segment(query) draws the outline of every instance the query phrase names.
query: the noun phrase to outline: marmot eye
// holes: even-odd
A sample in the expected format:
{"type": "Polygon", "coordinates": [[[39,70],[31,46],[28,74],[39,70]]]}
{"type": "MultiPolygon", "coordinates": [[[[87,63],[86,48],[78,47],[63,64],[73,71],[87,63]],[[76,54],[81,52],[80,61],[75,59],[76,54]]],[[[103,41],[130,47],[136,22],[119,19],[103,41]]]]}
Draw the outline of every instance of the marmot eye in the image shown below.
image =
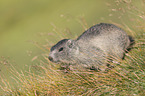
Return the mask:
{"type": "Polygon", "coordinates": [[[59,52],[63,50],[63,48],[62,46],[59,50],[59,52]]]}

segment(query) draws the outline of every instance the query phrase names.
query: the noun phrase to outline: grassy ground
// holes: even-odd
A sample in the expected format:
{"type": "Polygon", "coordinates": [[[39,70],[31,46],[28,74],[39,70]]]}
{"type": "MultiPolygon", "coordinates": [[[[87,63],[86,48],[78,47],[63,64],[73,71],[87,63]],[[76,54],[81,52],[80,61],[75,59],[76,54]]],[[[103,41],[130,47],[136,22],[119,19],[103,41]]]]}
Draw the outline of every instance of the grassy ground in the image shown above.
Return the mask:
{"type": "MultiPolygon", "coordinates": [[[[133,2],[125,0],[121,0],[115,3],[117,4],[113,6],[112,11],[110,15],[114,14],[114,19],[119,19],[123,21],[124,21],[124,17],[128,16],[128,21],[127,23],[122,23],[122,25],[114,23],[117,25],[121,27],[125,30],[126,30],[128,34],[133,36],[135,40],[135,43],[131,51],[125,54],[126,55],[124,59],[125,60],[120,61],[121,65],[117,65],[112,69],[107,72],[97,72],[93,71],[77,70],[71,70],[70,69],[68,73],[63,72],[65,71],[59,69],[60,66],[52,63],[46,58],[47,54],[42,55],[43,59],[39,59],[40,64],[39,65],[31,66],[29,71],[25,73],[21,72],[17,72],[13,66],[12,67],[11,72],[14,76],[13,79],[17,82],[18,86],[14,88],[4,79],[2,77],[2,81],[4,85],[5,86],[1,86],[1,87],[5,93],[2,95],[13,95],[13,96],[17,95],[26,96],[26,95],[31,96],[36,96],[38,95],[45,96],[70,95],[95,95],[100,96],[98,95],[105,96],[109,95],[124,96],[143,96],[145,93],[145,30],[144,26],[145,26],[144,20],[145,20],[144,8],[144,4],[145,2],[143,0],[139,0],[142,5],[138,8],[133,2]],[[122,11],[118,16],[117,11],[122,11]],[[128,26],[128,22],[133,22],[134,23],[130,23],[128,26]],[[120,5],[124,5],[121,8],[120,5]]],[[[47,47],[35,44],[39,47],[42,49],[49,49],[52,43],[50,43],[47,47]]],[[[82,18],[81,23],[84,27],[83,28],[87,25],[82,18]]],[[[66,31],[66,34],[62,34],[69,37],[69,31],[66,31]]],[[[59,31],[55,30],[53,30],[57,33],[59,31]]]]}

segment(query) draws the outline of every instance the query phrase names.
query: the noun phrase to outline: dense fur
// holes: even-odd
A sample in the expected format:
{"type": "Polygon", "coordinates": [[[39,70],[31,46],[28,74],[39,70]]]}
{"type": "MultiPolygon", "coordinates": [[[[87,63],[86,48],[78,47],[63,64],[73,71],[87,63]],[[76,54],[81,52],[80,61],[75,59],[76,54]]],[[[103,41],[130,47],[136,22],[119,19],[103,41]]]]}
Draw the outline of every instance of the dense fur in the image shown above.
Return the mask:
{"type": "Polygon", "coordinates": [[[60,41],[55,45],[52,47],[49,56],[49,60],[53,62],[58,63],[75,64],[80,65],[87,68],[98,68],[102,70],[106,69],[107,61],[111,59],[116,60],[121,59],[124,57],[124,53],[131,43],[131,37],[128,36],[125,31],[112,24],[101,23],[96,25],[95,25],[90,28],[84,32],[81,36],[79,36],[76,40],[64,39],[60,41]]]}

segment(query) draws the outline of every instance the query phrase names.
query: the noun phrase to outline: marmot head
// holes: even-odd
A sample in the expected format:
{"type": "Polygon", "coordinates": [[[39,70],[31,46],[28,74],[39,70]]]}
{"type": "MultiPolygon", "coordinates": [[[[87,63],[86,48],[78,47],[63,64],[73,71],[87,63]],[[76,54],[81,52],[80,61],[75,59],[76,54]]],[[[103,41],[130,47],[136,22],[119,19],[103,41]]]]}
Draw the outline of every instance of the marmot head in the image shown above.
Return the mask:
{"type": "Polygon", "coordinates": [[[64,39],[60,41],[55,45],[51,48],[50,53],[48,59],[53,62],[57,63],[61,63],[59,62],[64,63],[70,63],[72,58],[73,58],[73,54],[77,53],[76,52],[76,48],[77,49],[75,45],[75,41],[73,40],[68,39],[64,39]]]}

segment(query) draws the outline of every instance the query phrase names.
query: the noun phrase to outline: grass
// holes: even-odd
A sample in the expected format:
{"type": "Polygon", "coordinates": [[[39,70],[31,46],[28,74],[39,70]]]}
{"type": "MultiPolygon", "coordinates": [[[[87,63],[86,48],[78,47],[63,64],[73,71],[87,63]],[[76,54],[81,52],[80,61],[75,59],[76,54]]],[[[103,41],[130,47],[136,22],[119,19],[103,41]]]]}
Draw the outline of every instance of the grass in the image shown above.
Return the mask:
{"type": "MultiPolygon", "coordinates": [[[[46,55],[42,55],[43,59],[39,59],[40,64],[39,65],[31,66],[28,72],[17,72],[13,66],[10,67],[12,67],[11,72],[14,76],[13,78],[17,83],[18,84],[16,88],[14,88],[10,86],[8,81],[2,78],[1,79],[4,85],[5,86],[0,86],[3,90],[5,93],[2,95],[9,95],[16,96],[14,95],[27,96],[25,95],[32,96],[46,96],[73,95],[82,95],[84,96],[89,95],[106,96],[110,95],[123,96],[143,96],[145,93],[145,53],[144,55],[145,49],[145,31],[144,27],[145,25],[144,21],[145,19],[144,10],[145,8],[139,9],[135,6],[133,2],[130,2],[126,0],[121,0],[115,3],[118,8],[113,10],[118,10],[122,8],[118,5],[123,5],[127,7],[126,11],[121,10],[125,17],[127,12],[130,19],[135,23],[129,25],[128,27],[126,23],[123,23],[123,29],[124,29],[131,35],[135,38],[135,44],[130,52],[126,53],[125,59],[121,61],[121,65],[117,65],[112,69],[107,72],[100,72],[81,70],[70,70],[66,73],[62,70],[59,69],[60,66],[52,63],[48,60],[46,55]],[[131,15],[132,17],[133,18],[130,18],[131,15]],[[132,15],[134,12],[133,16],[132,15]]],[[[85,28],[86,24],[86,23],[81,23],[84,29],[85,28]]],[[[81,22],[85,22],[83,18],[81,22]]],[[[141,0],[139,0],[143,3],[145,2],[141,0]]],[[[50,49],[48,48],[43,48],[46,49],[50,49]]],[[[42,47],[38,45],[38,47],[42,47]]]]}

